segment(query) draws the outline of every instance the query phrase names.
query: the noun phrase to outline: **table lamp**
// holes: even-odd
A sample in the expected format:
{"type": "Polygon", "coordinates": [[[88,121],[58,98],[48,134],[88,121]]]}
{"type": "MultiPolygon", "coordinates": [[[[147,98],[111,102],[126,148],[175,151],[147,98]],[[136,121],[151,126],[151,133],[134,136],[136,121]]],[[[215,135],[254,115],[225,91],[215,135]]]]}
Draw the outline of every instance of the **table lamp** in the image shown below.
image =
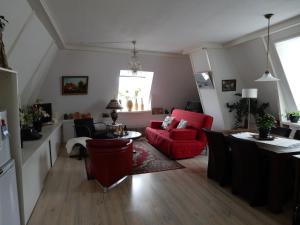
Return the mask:
{"type": "Polygon", "coordinates": [[[110,113],[113,122],[112,125],[115,125],[116,123],[117,117],[118,119],[118,114],[116,110],[124,108],[120,105],[120,103],[115,99],[111,99],[107,106],[106,105],[106,109],[112,109],[111,114],[110,113]]]}
{"type": "Polygon", "coordinates": [[[250,127],[250,119],[251,115],[250,106],[250,99],[253,98],[257,98],[257,96],[258,90],[254,88],[251,88],[247,89],[242,89],[242,98],[247,98],[248,100],[248,122],[247,129],[251,128],[250,127]]]}

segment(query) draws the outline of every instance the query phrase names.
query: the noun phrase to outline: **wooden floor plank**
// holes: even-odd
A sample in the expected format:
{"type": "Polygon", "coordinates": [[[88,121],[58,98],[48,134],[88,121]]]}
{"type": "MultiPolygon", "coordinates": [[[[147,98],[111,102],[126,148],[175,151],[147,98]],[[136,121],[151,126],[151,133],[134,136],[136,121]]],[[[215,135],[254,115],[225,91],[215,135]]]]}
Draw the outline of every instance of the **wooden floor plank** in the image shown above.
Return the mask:
{"type": "Polygon", "coordinates": [[[182,169],[130,176],[119,185],[108,192],[103,194],[101,187],[96,182],[87,180],[83,161],[79,161],[73,158],[68,158],[64,150],[46,178],[45,187],[41,195],[30,219],[28,225],[144,225],[242,225],[291,225],[291,209],[279,215],[272,214],[265,207],[254,208],[250,207],[247,202],[232,194],[229,188],[223,188],[206,177],[207,157],[203,156],[178,161],[187,168],[182,169]]]}

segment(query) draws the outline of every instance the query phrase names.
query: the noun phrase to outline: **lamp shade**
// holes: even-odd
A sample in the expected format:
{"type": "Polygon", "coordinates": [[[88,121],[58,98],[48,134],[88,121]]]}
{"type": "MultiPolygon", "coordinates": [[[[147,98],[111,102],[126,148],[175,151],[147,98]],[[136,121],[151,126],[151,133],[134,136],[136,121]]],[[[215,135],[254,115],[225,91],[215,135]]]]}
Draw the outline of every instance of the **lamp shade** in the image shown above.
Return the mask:
{"type": "Polygon", "coordinates": [[[270,81],[271,82],[275,81],[279,81],[279,79],[272,76],[272,74],[268,71],[267,71],[258,79],[254,81],[259,82],[266,82],[270,81]]]}
{"type": "Polygon", "coordinates": [[[257,98],[257,96],[258,90],[254,88],[249,88],[251,89],[242,89],[242,98],[257,98]]]}
{"type": "Polygon", "coordinates": [[[120,104],[116,99],[111,99],[107,106],[106,105],[106,109],[122,109],[123,108],[120,104]]]}

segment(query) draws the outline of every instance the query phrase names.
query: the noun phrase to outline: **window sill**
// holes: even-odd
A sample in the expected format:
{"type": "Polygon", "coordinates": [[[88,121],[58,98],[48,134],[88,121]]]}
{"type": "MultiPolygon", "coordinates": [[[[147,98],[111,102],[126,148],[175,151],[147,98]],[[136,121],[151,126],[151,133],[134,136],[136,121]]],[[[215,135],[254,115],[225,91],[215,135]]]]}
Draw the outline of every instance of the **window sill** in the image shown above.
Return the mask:
{"type": "Polygon", "coordinates": [[[121,110],[123,111],[118,111],[118,115],[119,114],[125,113],[123,114],[128,113],[129,114],[134,113],[132,114],[137,113],[147,113],[152,112],[152,110],[148,110],[138,111],[131,111],[121,110]]]}

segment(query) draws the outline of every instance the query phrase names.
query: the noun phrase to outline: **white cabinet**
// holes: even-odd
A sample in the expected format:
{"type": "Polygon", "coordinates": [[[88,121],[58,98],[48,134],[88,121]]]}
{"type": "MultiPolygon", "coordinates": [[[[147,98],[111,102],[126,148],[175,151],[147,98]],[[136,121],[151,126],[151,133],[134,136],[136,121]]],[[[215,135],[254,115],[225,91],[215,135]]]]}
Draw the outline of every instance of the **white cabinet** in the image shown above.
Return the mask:
{"type": "Polygon", "coordinates": [[[27,224],[27,222],[36,203],[44,185],[44,181],[50,168],[50,161],[49,146],[48,142],[44,142],[39,148],[27,161],[23,166],[22,174],[23,178],[23,186],[24,208],[25,220],[27,224]]]}
{"type": "Polygon", "coordinates": [[[29,218],[40,195],[44,186],[45,179],[51,167],[55,162],[60,152],[61,142],[61,122],[59,124],[48,126],[43,127],[42,134],[43,136],[40,140],[24,142],[22,153],[23,164],[22,167],[23,192],[24,206],[25,223],[27,223],[29,218]]]}

